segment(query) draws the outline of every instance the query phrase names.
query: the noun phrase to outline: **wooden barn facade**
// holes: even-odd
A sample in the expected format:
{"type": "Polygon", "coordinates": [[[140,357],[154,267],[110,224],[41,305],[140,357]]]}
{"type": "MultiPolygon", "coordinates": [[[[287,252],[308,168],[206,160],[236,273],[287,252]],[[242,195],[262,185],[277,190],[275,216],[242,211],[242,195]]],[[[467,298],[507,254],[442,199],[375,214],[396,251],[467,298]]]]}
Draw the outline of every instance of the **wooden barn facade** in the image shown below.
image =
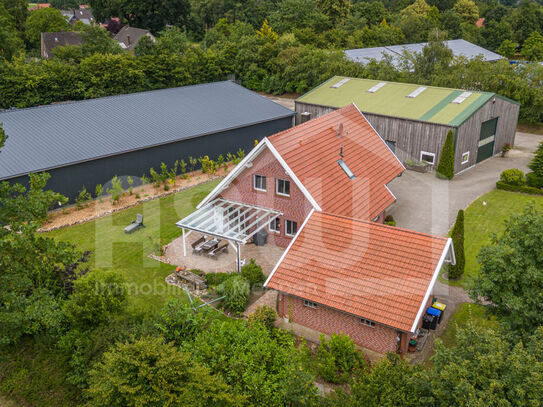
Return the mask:
{"type": "Polygon", "coordinates": [[[423,161],[435,168],[439,162],[440,154],[448,131],[452,130],[454,135],[455,155],[455,173],[461,172],[494,155],[501,153],[504,144],[514,145],[519,109],[519,104],[494,93],[460,90],[400,83],[341,77],[334,77],[294,101],[298,123],[315,118],[352,103],[354,103],[402,162],[413,161],[423,161]]]}

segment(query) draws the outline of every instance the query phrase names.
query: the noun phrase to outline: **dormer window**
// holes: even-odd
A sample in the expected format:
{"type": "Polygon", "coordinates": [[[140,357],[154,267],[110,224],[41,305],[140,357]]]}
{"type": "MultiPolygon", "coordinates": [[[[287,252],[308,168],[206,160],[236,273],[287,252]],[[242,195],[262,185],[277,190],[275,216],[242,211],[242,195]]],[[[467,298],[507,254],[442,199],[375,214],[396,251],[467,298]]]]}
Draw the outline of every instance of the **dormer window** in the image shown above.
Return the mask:
{"type": "Polygon", "coordinates": [[[276,193],[279,195],[286,196],[290,196],[290,181],[281,179],[277,179],[276,182],[276,193]]]}
{"type": "Polygon", "coordinates": [[[254,189],[258,191],[262,191],[265,192],[266,190],[266,177],[264,176],[255,174],[254,177],[254,189]]]}

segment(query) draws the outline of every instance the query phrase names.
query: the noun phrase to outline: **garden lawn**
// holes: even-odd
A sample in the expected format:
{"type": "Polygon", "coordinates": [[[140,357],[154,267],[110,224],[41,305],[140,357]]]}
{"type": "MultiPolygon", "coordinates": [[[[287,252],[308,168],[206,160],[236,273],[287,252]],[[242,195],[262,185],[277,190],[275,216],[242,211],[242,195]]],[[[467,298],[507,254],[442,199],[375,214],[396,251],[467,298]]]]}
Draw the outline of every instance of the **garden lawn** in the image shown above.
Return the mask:
{"type": "Polygon", "coordinates": [[[113,269],[124,275],[128,284],[129,294],[129,305],[132,310],[145,313],[159,310],[169,296],[185,295],[181,289],[165,284],[165,277],[172,272],[173,266],[161,263],[148,257],[151,252],[158,252],[160,246],[168,243],[181,235],[181,230],[174,224],[193,211],[196,206],[220,181],[216,180],[199,185],[162,198],[146,202],[139,205],[90,222],[53,231],[46,234],[56,239],[72,242],[82,251],[92,251],[89,264],[92,268],[113,269]],[[124,228],[133,221],[138,213],[144,214],[144,227],[130,234],[124,234],[124,228]]]}
{"type": "Polygon", "coordinates": [[[484,306],[470,303],[464,303],[459,305],[453,316],[450,319],[440,338],[446,347],[452,347],[456,346],[456,335],[458,327],[465,327],[468,321],[473,323],[478,326],[485,327],[497,327],[498,323],[494,317],[486,315],[484,306]]]}
{"type": "Polygon", "coordinates": [[[464,275],[458,281],[449,281],[440,277],[441,281],[451,285],[468,288],[470,279],[478,275],[479,267],[476,257],[481,248],[490,244],[492,233],[499,235],[504,231],[505,227],[504,221],[514,214],[521,214],[528,203],[534,202],[537,208],[543,208],[543,197],[498,190],[496,190],[482,196],[473,202],[465,211],[465,242],[464,242],[466,262],[464,275]]]}

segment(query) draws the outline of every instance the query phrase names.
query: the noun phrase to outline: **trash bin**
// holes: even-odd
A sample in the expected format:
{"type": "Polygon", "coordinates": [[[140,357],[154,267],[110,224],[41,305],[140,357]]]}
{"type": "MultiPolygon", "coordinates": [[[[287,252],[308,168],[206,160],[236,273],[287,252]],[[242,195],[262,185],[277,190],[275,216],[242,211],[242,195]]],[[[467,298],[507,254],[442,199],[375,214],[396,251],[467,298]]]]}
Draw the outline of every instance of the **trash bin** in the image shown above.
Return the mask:
{"type": "Polygon", "coordinates": [[[433,315],[427,314],[425,314],[423,318],[423,328],[426,329],[431,330],[429,329],[435,330],[437,326],[437,317],[433,315]]]}
{"type": "Polygon", "coordinates": [[[441,317],[439,322],[441,322],[442,317],[443,318],[445,310],[447,306],[446,304],[439,302],[438,303],[437,301],[432,304],[432,307],[437,309],[441,311],[441,317]]]}
{"type": "Polygon", "coordinates": [[[437,321],[437,323],[440,323],[442,318],[442,312],[438,309],[431,307],[429,307],[426,312],[428,314],[436,317],[437,321]]]}
{"type": "Polygon", "coordinates": [[[262,229],[256,233],[253,238],[253,242],[258,246],[264,246],[267,242],[268,233],[267,233],[265,229],[262,229]]]}

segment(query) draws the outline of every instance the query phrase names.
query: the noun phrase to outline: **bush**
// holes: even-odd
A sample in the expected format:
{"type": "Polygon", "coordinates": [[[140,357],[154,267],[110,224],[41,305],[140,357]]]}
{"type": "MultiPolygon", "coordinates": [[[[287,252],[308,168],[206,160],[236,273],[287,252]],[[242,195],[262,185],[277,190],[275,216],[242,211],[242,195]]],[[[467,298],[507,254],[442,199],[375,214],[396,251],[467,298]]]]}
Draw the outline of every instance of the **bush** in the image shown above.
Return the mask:
{"type": "Polygon", "coordinates": [[[538,177],[543,177],[543,142],[541,142],[538,147],[533,158],[528,166],[538,177]]]}
{"type": "Polygon", "coordinates": [[[83,186],[75,200],[76,203],[76,207],[80,208],[83,207],[87,206],[87,202],[91,200],[91,194],[87,191],[85,186],[83,186]]]}
{"type": "Polygon", "coordinates": [[[391,226],[396,226],[396,222],[392,215],[387,215],[384,220],[384,224],[391,226]]]}
{"type": "Polygon", "coordinates": [[[341,333],[332,335],[328,343],[322,334],[320,338],[320,344],[318,350],[318,371],[320,376],[327,381],[333,383],[342,383],[347,382],[355,371],[364,367],[365,363],[360,352],[355,347],[354,343],[349,336],[341,333]]]}
{"type": "Polygon", "coordinates": [[[223,303],[226,308],[236,315],[240,315],[246,308],[249,299],[250,291],[250,286],[247,280],[240,275],[234,274],[232,277],[227,279],[227,280],[217,287],[217,294],[220,296],[225,296],[223,303]]]}
{"type": "Polygon", "coordinates": [[[217,286],[221,284],[236,274],[230,273],[226,273],[219,272],[215,273],[211,273],[205,274],[206,284],[211,287],[217,286]]]}
{"type": "Polygon", "coordinates": [[[451,279],[457,279],[463,275],[465,267],[464,240],[464,211],[459,209],[457,216],[455,224],[452,231],[452,236],[453,244],[455,252],[456,260],[456,265],[449,265],[448,276],[451,279]]]}
{"type": "Polygon", "coordinates": [[[503,171],[500,176],[500,180],[505,183],[511,185],[516,186],[520,186],[525,184],[525,178],[524,174],[521,170],[514,168],[512,169],[508,169],[503,171]]]}
{"type": "Polygon", "coordinates": [[[440,178],[442,177],[451,180],[454,176],[454,143],[452,129],[447,134],[446,139],[441,152],[439,163],[437,168],[436,175],[440,178]]]}
{"type": "Polygon", "coordinates": [[[543,188],[543,177],[539,176],[538,177],[536,173],[532,172],[531,172],[526,174],[526,184],[531,187],[538,188],[543,188]]]}
{"type": "Polygon", "coordinates": [[[241,276],[246,279],[249,283],[251,287],[258,285],[262,285],[266,278],[262,271],[261,266],[257,265],[254,259],[250,259],[250,262],[242,267],[241,272],[241,276]]]}
{"type": "Polygon", "coordinates": [[[269,331],[274,328],[274,323],[277,317],[277,313],[270,307],[265,305],[263,306],[259,306],[254,313],[249,316],[248,321],[250,325],[253,325],[259,323],[266,327],[269,331]]]}
{"type": "Polygon", "coordinates": [[[535,188],[530,186],[521,185],[523,186],[517,186],[508,184],[501,181],[498,181],[496,184],[497,189],[514,192],[518,192],[523,193],[535,195],[543,195],[543,190],[539,188],[535,188]]]}

